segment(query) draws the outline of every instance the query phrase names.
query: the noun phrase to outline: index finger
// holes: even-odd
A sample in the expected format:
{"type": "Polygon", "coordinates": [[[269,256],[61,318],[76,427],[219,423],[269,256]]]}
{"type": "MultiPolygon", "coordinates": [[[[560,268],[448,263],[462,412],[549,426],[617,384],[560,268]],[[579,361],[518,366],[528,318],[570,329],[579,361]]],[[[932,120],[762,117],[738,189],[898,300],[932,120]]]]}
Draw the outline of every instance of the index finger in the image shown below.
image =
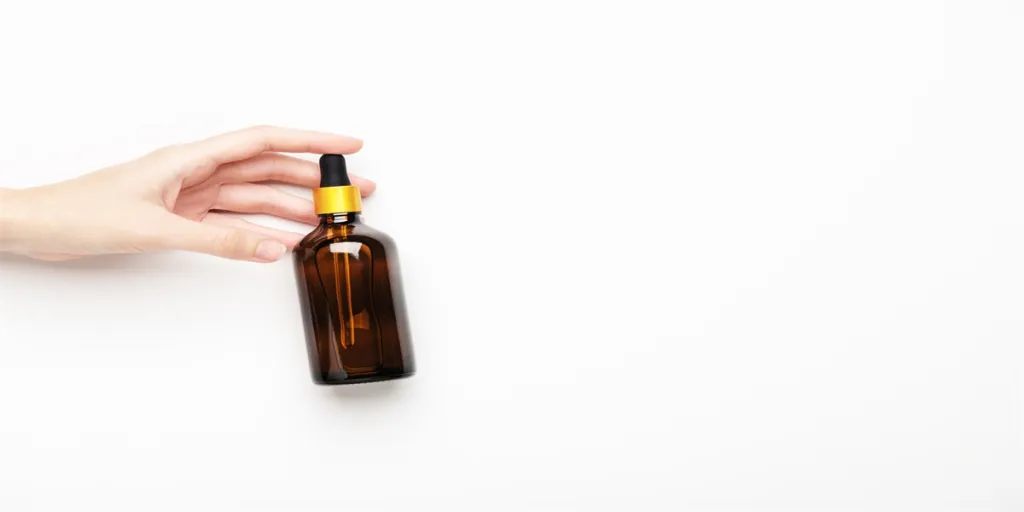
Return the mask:
{"type": "Polygon", "coordinates": [[[218,165],[253,157],[266,152],[293,153],[343,154],[357,153],[362,146],[362,141],[354,137],[317,131],[293,129],[275,126],[256,126],[226,133],[193,143],[193,147],[202,157],[211,159],[218,165]]]}

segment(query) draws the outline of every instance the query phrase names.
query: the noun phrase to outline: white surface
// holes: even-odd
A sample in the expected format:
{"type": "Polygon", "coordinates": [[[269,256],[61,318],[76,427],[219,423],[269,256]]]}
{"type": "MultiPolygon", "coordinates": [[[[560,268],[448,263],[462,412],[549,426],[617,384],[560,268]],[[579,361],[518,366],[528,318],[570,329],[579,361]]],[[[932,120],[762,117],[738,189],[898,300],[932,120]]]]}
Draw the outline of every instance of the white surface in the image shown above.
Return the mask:
{"type": "Polygon", "coordinates": [[[101,259],[67,265],[0,259],[0,509],[7,510],[454,510],[740,510],[1023,511],[1024,464],[1021,369],[1024,353],[1024,5],[1017,1],[855,1],[851,2],[515,2],[344,2],[4,3],[0,11],[0,185],[25,186],[66,178],[170,144],[261,122],[360,135],[367,144],[351,165],[381,187],[366,207],[366,221],[399,241],[420,371],[413,380],[335,390],[311,385],[290,263],[261,266],[179,254],[101,259]]]}

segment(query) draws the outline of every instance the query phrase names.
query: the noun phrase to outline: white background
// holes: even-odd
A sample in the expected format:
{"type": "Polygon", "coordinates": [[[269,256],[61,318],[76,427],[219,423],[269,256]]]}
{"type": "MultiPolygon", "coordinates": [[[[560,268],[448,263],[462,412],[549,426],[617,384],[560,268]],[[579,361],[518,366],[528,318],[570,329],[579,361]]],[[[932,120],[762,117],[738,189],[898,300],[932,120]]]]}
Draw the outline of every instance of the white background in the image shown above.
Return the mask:
{"type": "Polygon", "coordinates": [[[350,167],[380,184],[364,218],[399,242],[420,373],[411,380],[342,388],[314,387],[309,376],[291,262],[259,266],[188,254],[128,256],[54,265],[4,257],[0,268],[0,510],[499,510],[1024,511],[1024,201],[1024,3],[1018,1],[530,2],[5,2],[0,11],[0,186],[21,187],[60,180],[138,156],[156,147],[264,123],[349,133],[367,142],[350,167]]]}

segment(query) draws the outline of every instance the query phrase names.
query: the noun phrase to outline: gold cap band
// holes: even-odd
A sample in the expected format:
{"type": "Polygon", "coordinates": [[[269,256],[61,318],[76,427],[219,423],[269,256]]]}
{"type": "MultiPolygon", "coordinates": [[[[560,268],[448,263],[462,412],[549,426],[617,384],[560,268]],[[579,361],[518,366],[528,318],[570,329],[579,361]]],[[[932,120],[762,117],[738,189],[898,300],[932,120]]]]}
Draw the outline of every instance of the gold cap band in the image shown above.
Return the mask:
{"type": "Polygon", "coordinates": [[[313,190],[313,198],[315,213],[319,215],[338,213],[342,213],[361,212],[361,199],[359,189],[355,186],[348,185],[346,186],[341,186],[317,188],[313,190]]]}

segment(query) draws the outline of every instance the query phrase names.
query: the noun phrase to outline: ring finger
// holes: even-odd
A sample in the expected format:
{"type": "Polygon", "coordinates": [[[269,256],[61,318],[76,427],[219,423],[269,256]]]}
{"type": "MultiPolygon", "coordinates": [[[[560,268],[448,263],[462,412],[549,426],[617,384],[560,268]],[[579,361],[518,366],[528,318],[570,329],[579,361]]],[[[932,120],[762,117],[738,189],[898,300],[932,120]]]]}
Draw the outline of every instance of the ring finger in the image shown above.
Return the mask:
{"type": "Polygon", "coordinates": [[[262,213],[310,224],[318,224],[318,218],[314,212],[313,203],[309,200],[288,193],[268,185],[247,183],[235,183],[222,185],[214,202],[210,209],[230,211],[241,213],[262,213]]]}

